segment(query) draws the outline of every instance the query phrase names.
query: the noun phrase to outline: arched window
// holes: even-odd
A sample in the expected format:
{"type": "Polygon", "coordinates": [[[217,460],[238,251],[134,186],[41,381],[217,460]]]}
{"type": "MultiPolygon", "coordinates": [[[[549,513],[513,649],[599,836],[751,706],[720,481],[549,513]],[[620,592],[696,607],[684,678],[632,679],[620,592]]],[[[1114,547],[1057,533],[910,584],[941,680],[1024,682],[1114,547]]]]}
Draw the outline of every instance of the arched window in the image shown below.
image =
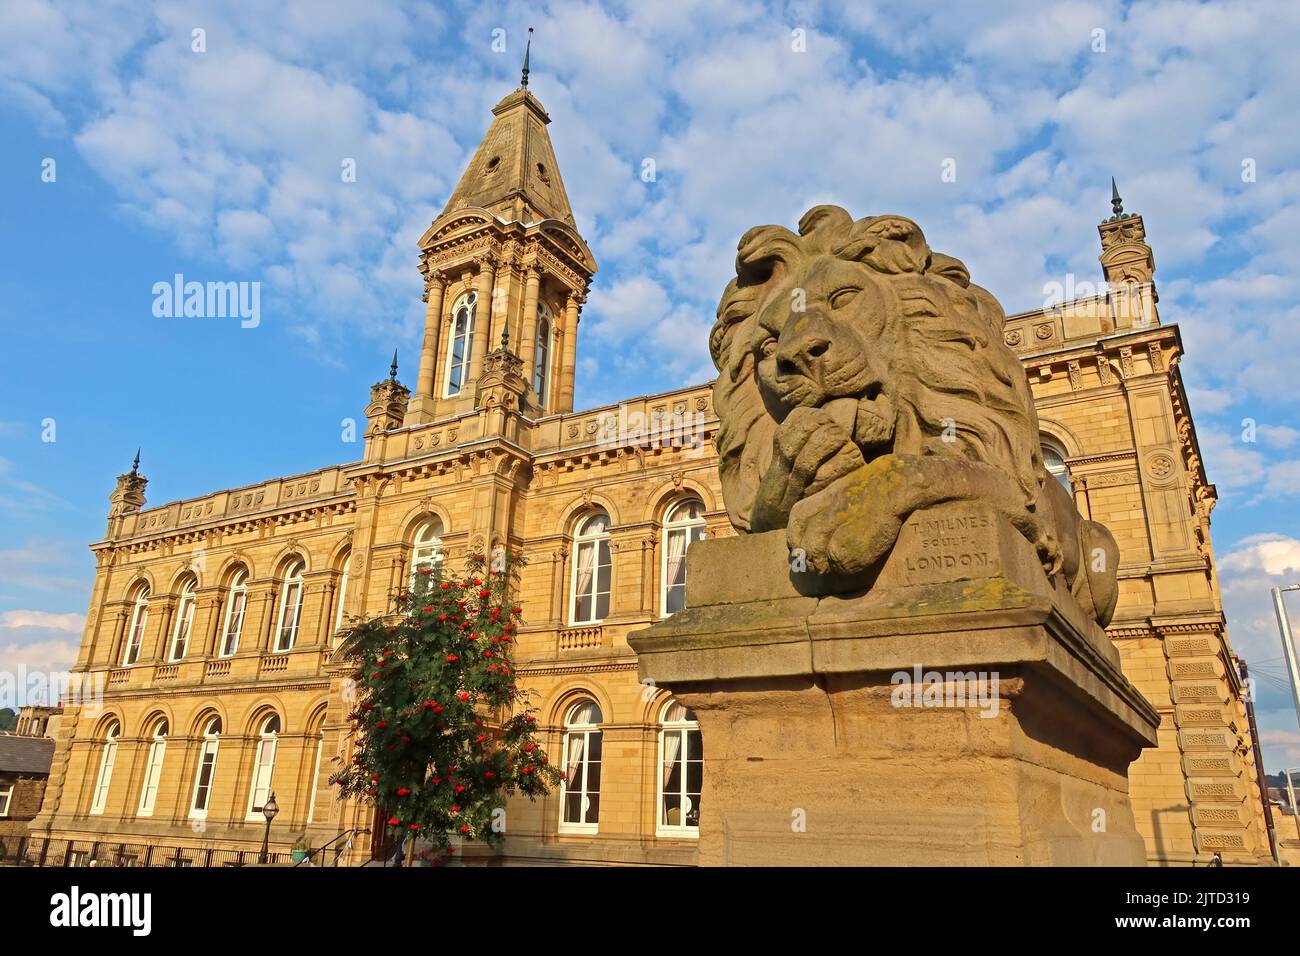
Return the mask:
{"type": "Polygon", "coordinates": [[[152,816],[154,808],[165,755],[168,726],[166,719],[159,719],[154,727],[146,762],[140,800],[137,816],[152,816]]]}
{"type": "Polygon", "coordinates": [[[191,577],[183,586],[177,609],[169,660],[174,661],[181,660],[185,656],[192,627],[195,608],[197,581],[191,577]]]}
{"type": "Polygon", "coordinates": [[[220,656],[232,656],[238,650],[248,599],[248,572],[241,567],[232,578],[227,603],[220,656]]]}
{"type": "Polygon", "coordinates": [[[273,714],[264,719],[259,729],[259,737],[255,753],[247,818],[253,820],[262,820],[262,810],[271,792],[278,736],[281,731],[280,718],[273,714]]]}
{"type": "Polygon", "coordinates": [[[438,518],[434,517],[423,522],[417,529],[412,544],[411,585],[413,590],[422,571],[433,571],[443,560],[443,545],[440,537],[443,532],[442,523],[438,518]]]}
{"type": "Polygon", "coordinates": [[[100,763],[89,813],[95,815],[102,814],[105,808],[111,781],[121,727],[117,721],[113,721],[105,731],[100,763]]]}
{"type": "Polygon", "coordinates": [[[605,512],[597,512],[582,519],[575,528],[574,555],[571,592],[571,624],[598,623],[608,616],[609,610],[612,565],[609,530],[611,521],[605,512]]]}
{"type": "Polygon", "coordinates": [[[137,590],[134,599],[131,619],[123,654],[122,665],[127,666],[135,664],[139,659],[148,618],[148,603],[150,595],[149,586],[141,584],[137,590]]]}
{"type": "Polygon", "coordinates": [[[446,398],[460,394],[467,378],[472,355],[472,347],[477,308],[477,293],[469,292],[459,299],[453,309],[452,332],[448,346],[447,373],[444,394],[446,398]]]}
{"type": "Polygon", "coordinates": [[[677,836],[698,836],[699,818],[703,776],[703,760],[701,736],[695,713],[675,700],[669,700],[661,713],[659,794],[657,831],[660,835],[677,836]]]}
{"type": "Polygon", "coordinates": [[[534,367],[533,386],[539,406],[546,404],[549,379],[550,340],[552,332],[552,319],[549,307],[542,303],[538,303],[537,319],[534,354],[534,367]]]}
{"type": "Polygon", "coordinates": [[[203,740],[200,747],[190,814],[191,818],[204,819],[207,814],[215,770],[220,735],[222,728],[220,717],[213,716],[205,724],[203,731],[203,740]]]}
{"type": "Polygon", "coordinates": [[[279,615],[276,631],[277,637],[274,649],[277,652],[285,652],[291,649],[295,642],[301,616],[303,593],[303,573],[306,565],[299,560],[292,563],[286,570],[283,584],[279,615]]]}
{"type": "Polygon", "coordinates": [[[349,580],[349,575],[351,559],[350,551],[342,565],[336,601],[337,607],[335,618],[334,628],[336,635],[343,626],[349,580]]]}
{"type": "Polygon", "coordinates": [[[1043,438],[1041,446],[1045,470],[1062,485],[1069,494],[1073,495],[1070,479],[1070,473],[1065,460],[1065,449],[1053,440],[1043,438]]]}
{"type": "Polygon", "coordinates": [[[675,504],[666,515],[663,531],[662,560],[661,614],[665,617],[684,609],[686,596],[686,553],[691,543],[704,537],[705,522],[702,502],[697,499],[686,499],[675,504]]]}
{"type": "Polygon", "coordinates": [[[571,706],[566,717],[563,751],[565,756],[564,779],[561,784],[561,818],[559,828],[561,832],[597,833],[599,812],[602,735],[598,725],[604,719],[599,707],[593,700],[583,700],[571,706]]]}

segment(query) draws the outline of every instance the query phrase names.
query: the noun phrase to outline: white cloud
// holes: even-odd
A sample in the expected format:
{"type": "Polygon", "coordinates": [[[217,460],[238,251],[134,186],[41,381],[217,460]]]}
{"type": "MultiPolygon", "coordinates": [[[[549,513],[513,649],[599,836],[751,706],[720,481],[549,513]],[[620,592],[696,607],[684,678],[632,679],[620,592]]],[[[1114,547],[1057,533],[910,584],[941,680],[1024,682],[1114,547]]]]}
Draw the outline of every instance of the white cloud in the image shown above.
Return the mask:
{"type": "Polygon", "coordinates": [[[33,627],[80,634],[85,624],[85,616],[77,613],[57,614],[35,610],[14,610],[0,613],[0,628],[24,628],[33,627]]]}

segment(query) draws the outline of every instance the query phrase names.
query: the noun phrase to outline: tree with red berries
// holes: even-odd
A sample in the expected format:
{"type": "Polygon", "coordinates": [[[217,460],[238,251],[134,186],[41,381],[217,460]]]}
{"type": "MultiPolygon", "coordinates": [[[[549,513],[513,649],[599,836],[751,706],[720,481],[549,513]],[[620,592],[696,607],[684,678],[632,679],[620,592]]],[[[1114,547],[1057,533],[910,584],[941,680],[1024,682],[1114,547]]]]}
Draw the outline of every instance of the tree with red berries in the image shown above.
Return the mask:
{"type": "Polygon", "coordinates": [[[352,764],[332,777],[342,796],[376,801],[389,815],[386,824],[401,836],[426,840],[436,858],[449,852],[453,835],[497,844],[504,838],[504,798],[519,792],[533,799],[551,789],[561,778],[534,737],[536,720],[517,688],[510,654],[522,610],[512,600],[518,565],[495,555],[490,569],[480,554],[469,557],[465,576],[450,575],[443,564],[417,573],[410,592],[397,595],[395,614],[363,621],[352,628],[341,653],[354,664],[355,708],[351,714],[355,746],[352,764]]]}

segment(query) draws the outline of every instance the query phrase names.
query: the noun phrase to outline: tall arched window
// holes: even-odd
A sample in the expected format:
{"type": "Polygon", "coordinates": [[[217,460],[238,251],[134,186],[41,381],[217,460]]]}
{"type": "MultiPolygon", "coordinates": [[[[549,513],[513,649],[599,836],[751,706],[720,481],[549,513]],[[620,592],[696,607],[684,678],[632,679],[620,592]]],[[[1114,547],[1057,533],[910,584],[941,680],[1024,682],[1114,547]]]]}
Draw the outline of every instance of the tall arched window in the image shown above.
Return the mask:
{"type": "Polygon", "coordinates": [[[417,529],[412,543],[411,588],[415,587],[416,582],[423,571],[433,571],[443,560],[443,545],[441,539],[443,529],[441,521],[437,517],[432,517],[422,523],[417,529]]]}
{"type": "Polygon", "coordinates": [[[240,567],[231,580],[227,603],[220,656],[230,656],[237,652],[241,637],[248,597],[248,572],[240,567]]]}
{"type": "Polygon", "coordinates": [[[563,751],[565,756],[564,779],[561,783],[561,817],[559,828],[561,832],[597,833],[599,812],[602,734],[598,726],[604,718],[599,707],[593,700],[583,700],[573,705],[566,715],[563,751]]]}
{"type": "Polygon", "coordinates": [[[459,394],[465,384],[472,356],[472,347],[477,308],[477,293],[469,292],[459,299],[453,309],[452,331],[448,345],[447,372],[444,393],[446,397],[451,397],[459,394]]]}
{"type": "Polygon", "coordinates": [[[538,306],[534,354],[533,358],[534,364],[533,388],[539,405],[545,405],[549,380],[550,339],[552,332],[552,317],[549,307],[540,302],[538,306]]]}
{"type": "Polygon", "coordinates": [[[705,522],[702,502],[697,499],[686,499],[675,504],[666,515],[663,531],[662,562],[661,614],[665,617],[684,609],[686,594],[686,554],[690,544],[704,536],[705,522]]]}
{"type": "Polygon", "coordinates": [[[191,578],[183,585],[177,609],[169,659],[175,662],[185,657],[192,626],[195,608],[197,583],[195,579],[191,578]]]}
{"type": "Polygon", "coordinates": [[[349,580],[349,575],[351,559],[350,551],[342,564],[340,582],[338,587],[336,600],[337,608],[335,616],[334,628],[336,635],[343,626],[349,580]]]}
{"type": "Polygon", "coordinates": [[[252,820],[262,820],[262,810],[271,792],[278,736],[281,731],[280,718],[273,714],[264,719],[259,729],[259,737],[255,753],[248,809],[246,817],[252,820]]]}
{"type": "Polygon", "coordinates": [[[137,816],[152,816],[154,808],[166,750],[166,738],[169,728],[165,718],[160,718],[154,726],[146,762],[140,800],[137,816]]]}
{"type": "Polygon", "coordinates": [[[150,595],[149,586],[141,584],[137,590],[134,599],[131,619],[123,652],[122,665],[127,666],[135,664],[139,659],[148,619],[148,603],[150,595]]]}
{"type": "Polygon", "coordinates": [[[1067,492],[1073,495],[1073,490],[1071,486],[1069,469],[1065,460],[1065,452],[1064,448],[1051,439],[1043,438],[1041,446],[1045,469],[1054,478],[1064,487],[1067,492]]]}
{"type": "Polygon", "coordinates": [[[669,700],[661,713],[659,799],[657,831],[660,835],[677,836],[698,836],[699,819],[703,774],[703,760],[701,736],[695,713],[675,700],[669,700]]]}
{"type": "Polygon", "coordinates": [[[103,748],[89,813],[93,815],[103,814],[105,807],[111,782],[121,728],[120,723],[113,721],[105,731],[103,748]]]}
{"type": "Polygon", "coordinates": [[[207,814],[215,770],[220,735],[222,728],[220,717],[212,716],[204,725],[202,743],[200,747],[190,814],[190,818],[203,819],[207,814]]]}
{"type": "Polygon", "coordinates": [[[609,613],[612,566],[609,529],[611,520],[605,512],[597,512],[582,519],[575,528],[574,557],[571,590],[571,624],[590,624],[602,621],[609,613]]]}
{"type": "Polygon", "coordinates": [[[274,649],[277,653],[290,650],[295,643],[301,616],[305,565],[301,560],[296,560],[286,569],[282,591],[279,615],[276,631],[277,637],[274,649]]]}

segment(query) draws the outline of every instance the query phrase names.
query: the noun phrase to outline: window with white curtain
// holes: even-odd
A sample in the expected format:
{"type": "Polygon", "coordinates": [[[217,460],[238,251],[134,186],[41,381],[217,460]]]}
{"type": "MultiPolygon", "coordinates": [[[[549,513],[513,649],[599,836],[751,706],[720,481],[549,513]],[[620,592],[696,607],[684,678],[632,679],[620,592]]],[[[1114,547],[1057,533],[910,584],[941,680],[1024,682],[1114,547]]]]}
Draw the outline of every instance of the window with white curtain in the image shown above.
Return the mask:
{"type": "Polygon", "coordinates": [[[337,590],[337,607],[334,626],[335,634],[343,627],[351,558],[350,552],[342,564],[339,586],[337,590]]]}
{"type": "Polygon", "coordinates": [[[454,306],[451,336],[448,345],[447,368],[444,397],[451,397],[459,394],[466,383],[472,356],[472,347],[477,308],[477,293],[469,292],[460,298],[454,306]]]}
{"type": "Polygon", "coordinates": [[[231,581],[227,604],[220,655],[224,657],[233,655],[238,649],[243,627],[248,598],[248,572],[241,568],[235,574],[231,581]]]}
{"type": "Polygon", "coordinates": [[[561,817],[559,826],[560,832],[595,833],[598,828],[602,750],[602,734],[599,725],[604,718],[599,706],[592,700],[583,700],[572,706],[566,715],[563,747],[565,777],[561,782],[561,817]]]}
{"type": "Polygon", "coordinates": [[[137,590],[134,600],[132,614],[123,653],[122,666],[134,665],[139,659],[148,619],[150,590],[147,585],[141,585],[137,590]]]}
{"type": "Polygon", "coordinates": [[[0,817],[8,817],[14,787],[13,783],[12,784],[0,785],[0,817]]]}
{"type": "Polygon", "coordinates": [[[703,775],[703,757],[701,735],[695,713],[675,700],[669,700],[660,715],[661,730],[659,737],[659,792],[657,833],[666,836],[698,836],[699,820],[703,775]]]}
{"type": "Polygon", "coordinates": [[[675,504],[666,515],[663,531],[661,579],[661,614],[666,617],[685,608],[686,588],[686,553],[691,543],[704,537],[705,522],[702,502],[697,499],[686,499],[675,504]]]}
{"type": "Polygon", "coordinates": [[[538,303],[534,355],[534,367],[533,386],[538,405],[545,405],[549,380],[550,342],[552,331],[552,318],[550,310],[544,303],[538,303]]]}
{"type": "Polygon", "coordinates": [[[190,818],[203,819],[207,815],[215,771],[220,735],[222,728],[220,717],[214,716],[205,723],[202,742],[200,746],[190,813],[190,818]]]}
{"type": "Polygon", "coordinates": [[[1070,472],[1065,460],[1066,455],[1064,448],[1051,439],[1044,438],[1041,444],[1044,466],[1049,475],[1056,479],[1072,497],[1073,491],[1070,481],[1070,472]]]}
{"type": "Polygon", "coordinates": [[[609,615],[612,568],[609,516],[602,511],[582,518],[575,529],[574,552],[571,587],[571,623],[576,625],[598,623],[609,615]]]}
{"type": "Polygon", "coordinates": [[[89,813],[93,815],[103,814],[105,808],[112,777],[121,727],[117,721],[113,721],[106,730],[99,768],[93,793],[89,813]]]}
{"type": "Polygon", "coordinates": [[[259,737],[255,753],[249,803],[246,818],[252,820],[262,820],[262,810],[271,792],[278,737],[281,730],[280,718],[276,715],[269,715],[262,723],[259,729],[259,737]]]}
{"type": "Polygon", "coordinates": [[[290,650],[295,643],[302,611],[305,564],[301,561],[296,561],[287,568],[283,584],[279,615],[276,631],[277,637],[274,649],[277,653],[290,650]]]}
{"type": "Polygon", "coordinates": [[[191,632],[195,608],[197,583],[192,577],[183,585],[177,609],[169,659],[175,662],[185,657],[191,632]]]}
{"type": "Polygon", "coordinates": [[[166,719],[160,719],[154,726],[150,745],[147,756],[140,800],[137,812],[137,816],[152,816],[154,809],[165,756],[168,725],[166,719]]]}
{"type": "Polygon", "coordinates": [[[443,530],[441,521],[434,516],[422,523],[417,530],[412,543],[411,587],[413,590],[422,570],[434,570],[443,561],[443,546],[441,538],[443,530]]]}

